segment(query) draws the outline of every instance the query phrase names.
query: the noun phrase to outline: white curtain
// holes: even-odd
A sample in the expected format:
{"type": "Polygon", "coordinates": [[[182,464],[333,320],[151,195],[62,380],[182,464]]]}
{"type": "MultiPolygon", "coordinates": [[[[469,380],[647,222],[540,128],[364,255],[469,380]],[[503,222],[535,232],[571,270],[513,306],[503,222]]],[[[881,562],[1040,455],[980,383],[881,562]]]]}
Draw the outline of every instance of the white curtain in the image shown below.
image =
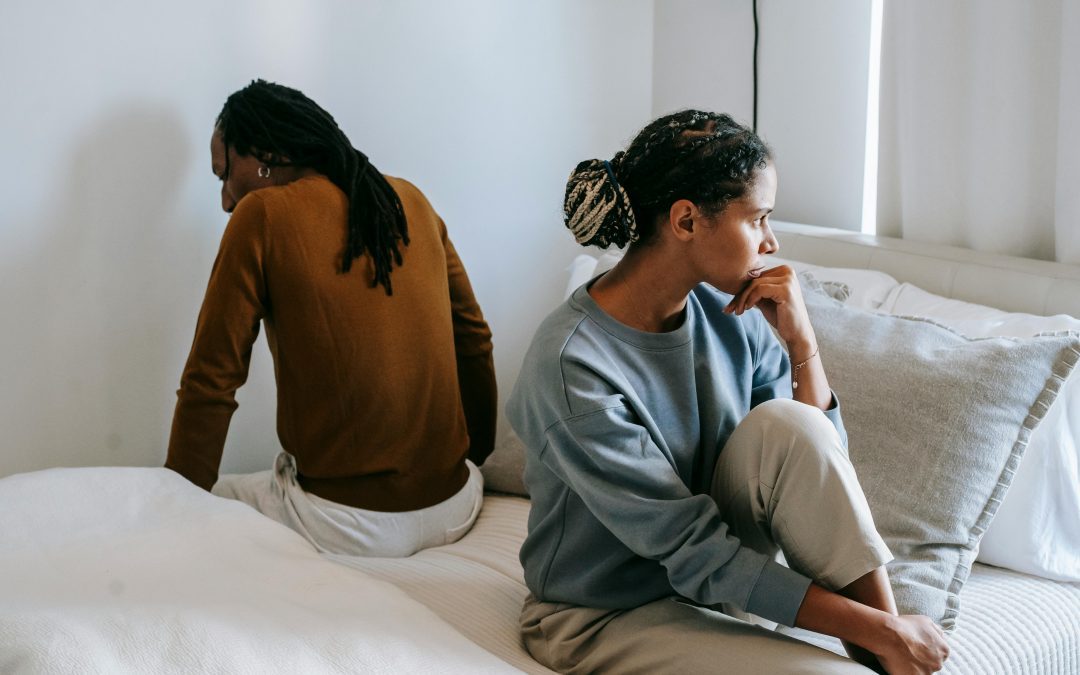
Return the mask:
{"type": "Polygon", "coordinates": [[[878,234],[1042,259],[1080,263],[1080,0],[885,0],[882,43],[878,219],[878,234]]]}

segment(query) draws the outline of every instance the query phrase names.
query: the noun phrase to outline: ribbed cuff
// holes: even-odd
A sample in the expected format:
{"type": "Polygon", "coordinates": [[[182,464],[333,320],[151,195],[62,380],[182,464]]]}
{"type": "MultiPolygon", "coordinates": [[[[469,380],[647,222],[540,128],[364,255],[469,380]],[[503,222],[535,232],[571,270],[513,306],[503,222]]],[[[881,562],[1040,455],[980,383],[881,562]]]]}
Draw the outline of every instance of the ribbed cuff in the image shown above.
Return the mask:
{"type": "Polygon", "coordinates": [[[790,627],[794,626],[795,619],[811,582],[809,578],[770,559],[765,565],[748,597],[746,611],[761,617],[790,627]]]}
{"type": "Polygon", "coordinates": [[[848,439],[846,429],[842,420],[840,404],[835,392],[833,392],[830,408],[823,412],[836,429],[841,439],[843,445],[846,449],[848,446],[848,439]]]}

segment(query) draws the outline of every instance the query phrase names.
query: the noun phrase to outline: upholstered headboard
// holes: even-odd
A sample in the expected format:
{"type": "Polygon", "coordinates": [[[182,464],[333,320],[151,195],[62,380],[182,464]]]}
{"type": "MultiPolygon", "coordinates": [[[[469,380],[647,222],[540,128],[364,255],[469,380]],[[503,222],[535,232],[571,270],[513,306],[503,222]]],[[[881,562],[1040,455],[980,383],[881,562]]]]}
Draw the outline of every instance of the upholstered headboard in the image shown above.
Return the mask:
{"type": "Polygon", "coordinates": [[[909,282],[935,294],[999,308],[1008,311],[1045,315],[1066,314],[1080,318],[1080,266],[977,252],[967,249],[861,234],[843,230],[773,221],[772,226],[781,244],[778,256],[823,266],[872,269],[884,272],[903,282],[909,282]]]}

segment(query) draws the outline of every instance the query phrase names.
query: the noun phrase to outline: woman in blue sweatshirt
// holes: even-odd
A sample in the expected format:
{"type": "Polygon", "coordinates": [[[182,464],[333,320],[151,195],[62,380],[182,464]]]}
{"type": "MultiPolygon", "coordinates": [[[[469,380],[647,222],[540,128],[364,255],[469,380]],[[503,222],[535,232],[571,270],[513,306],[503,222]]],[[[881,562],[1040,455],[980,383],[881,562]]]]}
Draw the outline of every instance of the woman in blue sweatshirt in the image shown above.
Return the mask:
{"type": "MultiPolygon", "coordinates": [[[[777,177],[770,151],[756,134],[725,115],[687,110],[653,121],[613,160],[580,162],[567,182],[565,222],[581,245],[629,247],[618,266],[575,291],[538,329],[508,405],[508,417],[527,448],[525,479],[532,501],[528,535],[520,553],[530,594],[522,613],[522,636],[534,658],[563,672],[797,672],[789,639],[733,620],[727,615],[794,626],[839,637],[857,661],[893,672],[934,672],[948,655],[939,627],[925,616],[898,616],[884,565],[892,557],[878,534],[848,456],[839,405],[828,384],[795,274],[789,267],[769,267],[766,257],[779,247],[767,221],[775,200],[777,177]]],[[[863,668],[822,656],[825,669],[863,668]]]]}

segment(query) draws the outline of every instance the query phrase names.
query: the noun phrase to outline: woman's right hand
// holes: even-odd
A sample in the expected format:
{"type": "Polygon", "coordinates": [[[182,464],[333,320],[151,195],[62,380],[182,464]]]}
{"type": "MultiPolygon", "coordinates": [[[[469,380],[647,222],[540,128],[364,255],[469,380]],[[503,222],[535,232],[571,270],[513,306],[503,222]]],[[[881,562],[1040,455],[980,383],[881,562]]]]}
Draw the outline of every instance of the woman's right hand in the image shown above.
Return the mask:
{"type": "Polygon", "coordinates": [[[873,651],[878,658],[881,664],[890,675],[922,675],[936,672],[941,669],[949,654],[949,648],[941,628],[928,617],[919,615],[891,616],[886,625],[893,638],[877,645],[873,651]]]}

